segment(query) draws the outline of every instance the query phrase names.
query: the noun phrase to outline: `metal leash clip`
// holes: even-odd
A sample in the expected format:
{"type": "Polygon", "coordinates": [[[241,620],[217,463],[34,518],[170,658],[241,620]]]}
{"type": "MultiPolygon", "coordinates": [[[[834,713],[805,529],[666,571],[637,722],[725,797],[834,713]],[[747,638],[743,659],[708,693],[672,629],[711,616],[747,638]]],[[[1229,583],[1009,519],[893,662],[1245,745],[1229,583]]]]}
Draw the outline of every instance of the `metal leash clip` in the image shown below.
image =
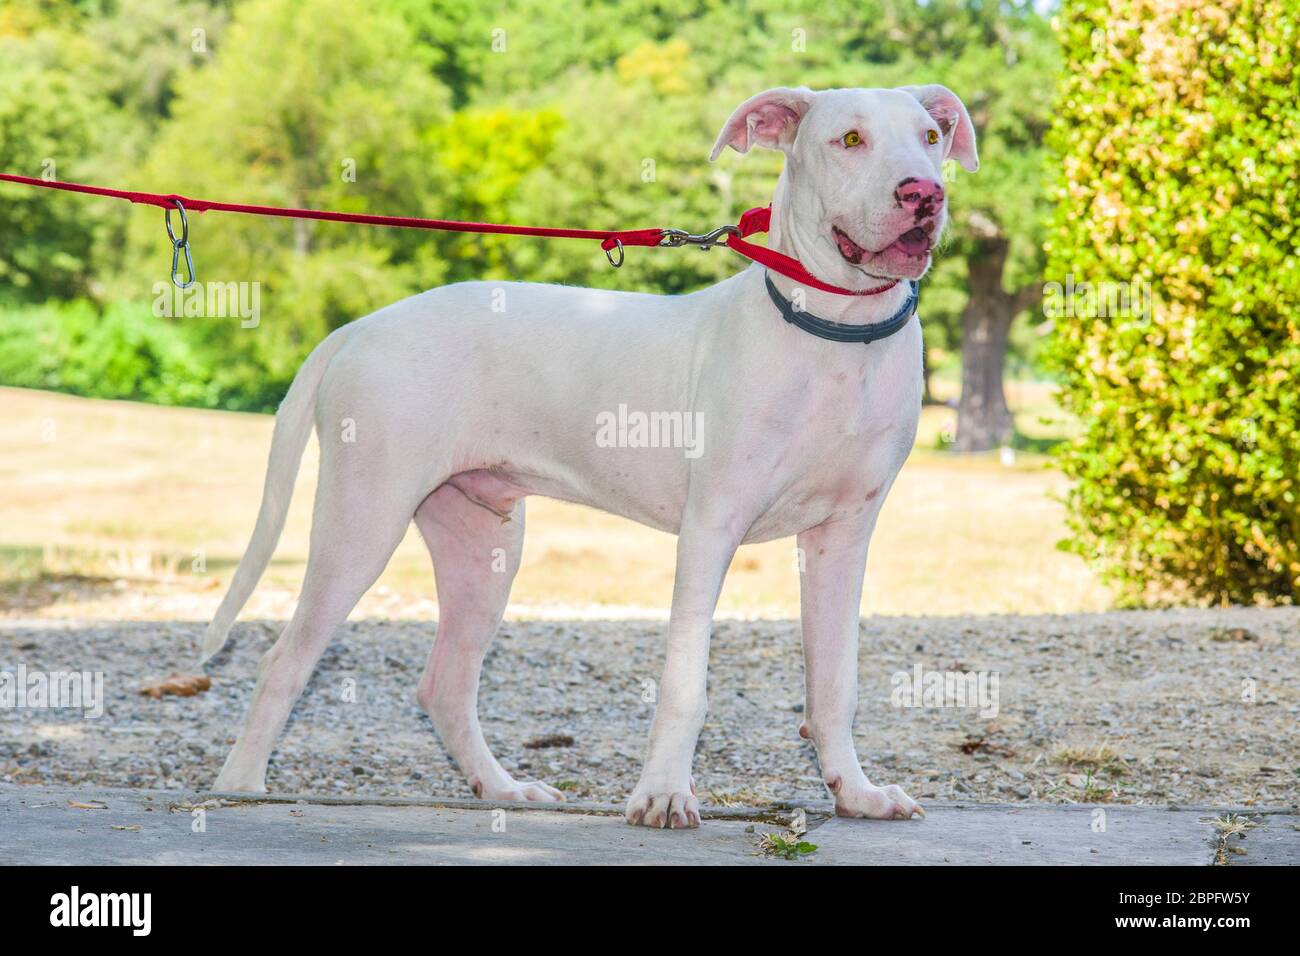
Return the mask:
{"type": "Polygon", "coordinates": [[[658,245],[662,247],[679,247],[689,245],[697,246],[704,252],[715,246],[726,244],[725,236],[731,235],[739,238],[741,234],[739,227],[735,225],[723,225],[703,235],[691,234],[682,230],[672,229],[665,229],[658,245]]]}
{"type": "Polygon", "coordinates": [[[167,235],[173,246],[171,269],[171,278],[174,285],[183,290],[192,287],[196,280],[194,267],[188,237],[188,223],[185,209],[180,199],[174,197],[172,201],[180,216],[181,234],[178,239],[173,229],[171,218],[172,207],[165,207],[165,223],[167,235]],[[183,250],[188,277],[183,283],[178,270],[180,256],[183,250]]]}

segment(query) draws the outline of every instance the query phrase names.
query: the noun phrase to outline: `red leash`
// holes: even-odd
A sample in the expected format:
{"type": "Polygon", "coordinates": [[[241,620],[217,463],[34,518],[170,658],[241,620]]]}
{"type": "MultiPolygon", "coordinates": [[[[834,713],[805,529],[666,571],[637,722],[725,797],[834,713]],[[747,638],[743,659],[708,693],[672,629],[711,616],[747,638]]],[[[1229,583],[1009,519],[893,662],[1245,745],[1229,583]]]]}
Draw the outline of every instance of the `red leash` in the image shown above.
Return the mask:
{"type": "Polygon", "coordinates": [[[865,296],[883,293],[897,285],[897,279],[870,290],[852,290],[825,283],[813,276],[796,259],[744,240],[746,236],[769,231],[771,207],[757,207],[742,214],[738,226],[725,226],[703,235],[694,235],[678,230],[653,228],[610,231],[525,226],[365,214],[228,203],[184,197],[179,195],[129,191],[75,183],[52,181],[0,173],[0,181],[126,200],[138,204],[148,204],[167,210],[167,233],[173,245],[173,281],[184,289],[195,282],[190,257],[186,211],[216,211],[265,216],[473,233],[599,240],[612,266],[622,266],[624,246],[646,247],[695,245],[705,249],[721,244],[775,272],[811,288],[840,295],[865,296]],[[177,271],[179,255],[184,253],[189,269],[189,281],[181,285],[177,271]],[[173,232],[170,216],[173,209],[180,213],[182,230],[179,237],[173,232]]]}

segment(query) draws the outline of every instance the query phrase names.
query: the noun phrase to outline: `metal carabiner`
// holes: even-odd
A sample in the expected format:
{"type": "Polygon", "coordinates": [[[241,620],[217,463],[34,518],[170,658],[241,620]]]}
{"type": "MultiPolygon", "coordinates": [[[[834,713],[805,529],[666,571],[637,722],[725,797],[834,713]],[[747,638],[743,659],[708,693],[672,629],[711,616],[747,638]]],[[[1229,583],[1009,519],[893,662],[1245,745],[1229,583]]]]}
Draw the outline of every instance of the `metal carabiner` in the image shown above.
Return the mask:
{"type": "Polygon", "coordinates": [[[172,283],[178,288],[183,290],[192,287],[196,282],[194,266],[189,244],[187,243],[173,245],[173,254],[171,268],[172,283]],[[188,279],[182,282],[178,268],[180,255],[183,249],[188,279]]]}
{"type": "Polygon", "coordinates": [[[691,237],[689,233],[678,229],[664,229],[661,234],[661,238],[658,244],[661,247],[668,247],[672,248],[679,247],[686,244],[691,237]]]}
{"type": "Polygon", "coordinates": [[[687,245],[694,245],[705,251],[717,245],[724,245],[726,241],[723,236],[729,235],[740,236],[740,228],[735,225],[724,225],[704,234],[696,235],[677,229],[663,229],[659,243],[660,247],[679,247],[687,245]]]}
{"type": "Polygon", "coordinates": [[[171,270],[171,280],[176,287],[183,290],[192,287],[196,281],[195,271],[188,238],[189,234],[187,215],[181,200],[173,197],[174,208],[179,212],[181,225],[181,234],[178,239],[173,229],[171,218],[172,207],[165,207],[165,224],[167,235],[173,246],[171,270]],[[188,279],[182,282],[178,268],[182,250],[184,254],[188,279]]]}

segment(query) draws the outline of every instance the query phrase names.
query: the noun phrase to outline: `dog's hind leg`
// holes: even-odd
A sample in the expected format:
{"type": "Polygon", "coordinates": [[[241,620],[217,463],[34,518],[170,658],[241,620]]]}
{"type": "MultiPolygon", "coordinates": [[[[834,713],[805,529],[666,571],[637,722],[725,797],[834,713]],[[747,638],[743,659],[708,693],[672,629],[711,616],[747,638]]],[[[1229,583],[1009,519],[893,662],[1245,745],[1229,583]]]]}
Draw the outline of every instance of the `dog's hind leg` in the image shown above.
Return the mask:
{"type": "Polygon", "coordinates": [[[418,702],[430,717],[441,740],[479,798],[495,800],[563,801],[563,794],[542,782],[514,780],[490,752],[478,721],[477,696],[482,662],[501,622],[521,556],[524,530],[524,501],[510,492],[483,497],[479,491],[501,492],[498,481],[482,472],[456,478],[434,491],[417,509],[415,521],[429,548],[435,571],[439,613],[435,641],[417,691],[418,702]]]}
{"type": "Polygon", "coordinates": [[[309,558],[298,606],[281,636],[260,662],[257,681],[242,731],[214,785],[216,791],[264,792],[267,765],[273,746],[333,634],[382,571],[410,523],[418,492],[405,499],[399,490],[403,483],[397,470],[370,460],[363,469],[343,460],[333,465],[326,463],[327,448],[323,447],[320,483],[315,501],[309,558]]]}

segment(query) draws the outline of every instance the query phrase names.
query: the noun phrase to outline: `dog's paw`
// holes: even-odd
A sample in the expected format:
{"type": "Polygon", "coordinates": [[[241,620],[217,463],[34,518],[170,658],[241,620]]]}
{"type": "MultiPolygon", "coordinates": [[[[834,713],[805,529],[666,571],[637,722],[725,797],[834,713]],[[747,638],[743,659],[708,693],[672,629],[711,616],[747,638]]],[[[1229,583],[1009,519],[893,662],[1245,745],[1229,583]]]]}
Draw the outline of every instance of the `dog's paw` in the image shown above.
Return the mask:
{"type": "Polygon", "coordinates": [[[694,781],[690,780],[684,787],[665,781],[639,783],[628,801],[625,817],[629,824],[660,828],[682,829],[699,827],[701,820],[699,803],[695,793],[694,781]]]}
{"type": "Polygon", "coordinates": [[[469,783],[476,796],[482,799],[492,801],[529,802],[565,802],[565,796],[557,789],[541,781],[515,781],[511,779],[503,784],[486,784],[477,777],[470,779],[469,783]]]}
{"type": "Polygon", "coordinates": [[[897,785],[878,787],[871,784],[864,777],[859,781],[847,784],[837,777],[827,782],[835,798],[835,811],[837,816],[846,817],[893,820],[907,820],[916,815],[925,816],[924,809],[897,785]]]}

